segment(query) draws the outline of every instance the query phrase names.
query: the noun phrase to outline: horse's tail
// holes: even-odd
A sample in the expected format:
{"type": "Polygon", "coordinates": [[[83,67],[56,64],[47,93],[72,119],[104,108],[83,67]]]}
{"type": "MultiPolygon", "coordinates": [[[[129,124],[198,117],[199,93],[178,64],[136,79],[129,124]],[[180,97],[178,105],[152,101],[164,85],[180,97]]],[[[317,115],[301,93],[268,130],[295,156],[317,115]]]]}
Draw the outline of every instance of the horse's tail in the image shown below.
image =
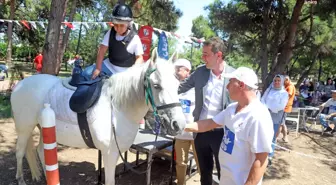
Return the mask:
{"type": "MultiPolygon", "coordinates": [[[[26,156],[31,172],[33,181],[34,180],[39,181],[41,176],[41,173],[40,168],[38,164],[39,164],[37,160],[37,154],[36,150],[32,136],[30,136],[30,137],[27,144],[26,152],[26,156]]],[[[39,136],[42,137],[42,136],[43,135],[39,136]]]]}

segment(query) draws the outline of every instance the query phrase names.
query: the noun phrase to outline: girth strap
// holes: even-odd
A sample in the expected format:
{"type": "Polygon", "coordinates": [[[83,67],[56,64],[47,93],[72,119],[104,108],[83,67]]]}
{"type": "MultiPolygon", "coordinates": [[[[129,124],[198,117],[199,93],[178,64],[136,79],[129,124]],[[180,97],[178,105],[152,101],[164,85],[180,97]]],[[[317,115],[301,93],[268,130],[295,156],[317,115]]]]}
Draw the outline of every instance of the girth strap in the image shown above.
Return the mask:
{"type": "Polygon", "coordinates": [[[86,144],[89,148],[96,148],[93,142],[91,133],[90,132],[89,125],[87,119],[86,111],[82,113],[77,113],[77,118],[80,131],[83,139],[86,144]]]}

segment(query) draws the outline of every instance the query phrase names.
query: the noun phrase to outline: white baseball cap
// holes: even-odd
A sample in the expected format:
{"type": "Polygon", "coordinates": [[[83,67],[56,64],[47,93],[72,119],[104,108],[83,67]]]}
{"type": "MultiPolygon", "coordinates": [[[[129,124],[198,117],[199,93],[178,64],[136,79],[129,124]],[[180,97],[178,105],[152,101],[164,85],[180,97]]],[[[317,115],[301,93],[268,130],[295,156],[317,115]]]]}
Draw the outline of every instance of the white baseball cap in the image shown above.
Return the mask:
{"type": "Polygon", "coordinates": [[[332,93],[336,93],[336,90],[331,90],[332,93]]]}
{"type": "Polygon", "coordinates": [[[174,63],[174,65],[180,67],[181,66],[185,67],[190,70],[191,70],[191,62],[189,60],[185,59],[177,59],[174,63]]]}
{"type": "Polygon", "coordinates": [[[247,85],[248,86],[254,89],[257,89],[258,87],[258,78],[256,74],[252,69],[245,67],[240,67],[236,69],[236,70],[231,73],[224,74],[223,76],[227,78],[235,78],[240,81],[247,85]]]}

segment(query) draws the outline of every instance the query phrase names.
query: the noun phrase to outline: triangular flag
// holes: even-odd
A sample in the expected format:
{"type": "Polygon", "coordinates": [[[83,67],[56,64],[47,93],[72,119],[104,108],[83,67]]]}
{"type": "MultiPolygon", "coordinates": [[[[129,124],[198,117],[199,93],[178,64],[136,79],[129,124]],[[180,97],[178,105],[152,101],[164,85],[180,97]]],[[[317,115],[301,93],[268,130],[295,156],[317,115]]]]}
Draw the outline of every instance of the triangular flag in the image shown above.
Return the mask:
{"type": "Polygon", "coordinates": [[[21,22],[29,31],[31,29],[28,22],[25,20],[21,20],[21,22]]]}
{"type": "Polygon", "coordinates": [[[164,31],[166,35],[168,38],[172,38],[172,36],[171,32],[168,32],[164,31]]]}
{"type": "Polygon", "coordinates": [[[180,36],[178,34],[174,33],[172,33],[175,37],[180,38],[180,36]]]}
{"type": "Polygon", "coordinates": [[[0,22],[4,22],[4,20],[2,19],[0,19],[0,22]]]}
{"type": "Polygon", "coordinates": [[[45,29],[45,27],[44,22],[38,22],[40,26],[44,29],[45,29]]]}
{"type": "Polygon", "coordinates": [[[85,28],[86,26],[86,29],[89,29],[90,28],[88,24],[89,23],[84,22],[86,23],[82,23],[85,28]]]}
{"type": "Polygon", "coordinates": [[[135,23],[134,24],[137,31],[139,28],[139,24],[135,23]]]}
{"type": "Polygon", "coordinates": [[[33,29],[37,29],[37,26],[35,22],[31,21],[29,21],[29,22],[33,28],[33,29]]]}
{"type": "Polygon", "coordinates": [[[13,21],[21,28],[22,27],[19,22],[20,21],[13,21]]]}
{"type": "Polygon", "coordinates": [[[81,23],[79,22],[72,22],[73,28],[74,29],[79,29],[81,27],[81,23]]]}
{"type": "Polygon", "coordinates": [[[63,24],[64,24],[68,27],[72,29],[74,28],[73,24],[69,22],[63,22],[63,24]]]}

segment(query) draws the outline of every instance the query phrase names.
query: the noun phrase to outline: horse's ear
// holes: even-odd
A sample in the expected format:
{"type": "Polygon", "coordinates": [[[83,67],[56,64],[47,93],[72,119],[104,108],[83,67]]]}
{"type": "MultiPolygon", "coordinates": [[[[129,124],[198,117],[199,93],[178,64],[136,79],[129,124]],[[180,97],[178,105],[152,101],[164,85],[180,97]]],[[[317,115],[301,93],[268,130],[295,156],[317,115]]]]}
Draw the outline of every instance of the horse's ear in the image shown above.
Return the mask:
{"type": "Polygon", "coordinates": [[[172,55],[169,60],[170,62],[175,63],[175,62],[178,58],[178,52],[175,51],[172,55]]]}
{"type": "Polygon", "coordinates": [[[157,48],[156,46],[152,51],[151,58],[151,62],[154,63],[155,63],[158,57],[157,48]]]}

